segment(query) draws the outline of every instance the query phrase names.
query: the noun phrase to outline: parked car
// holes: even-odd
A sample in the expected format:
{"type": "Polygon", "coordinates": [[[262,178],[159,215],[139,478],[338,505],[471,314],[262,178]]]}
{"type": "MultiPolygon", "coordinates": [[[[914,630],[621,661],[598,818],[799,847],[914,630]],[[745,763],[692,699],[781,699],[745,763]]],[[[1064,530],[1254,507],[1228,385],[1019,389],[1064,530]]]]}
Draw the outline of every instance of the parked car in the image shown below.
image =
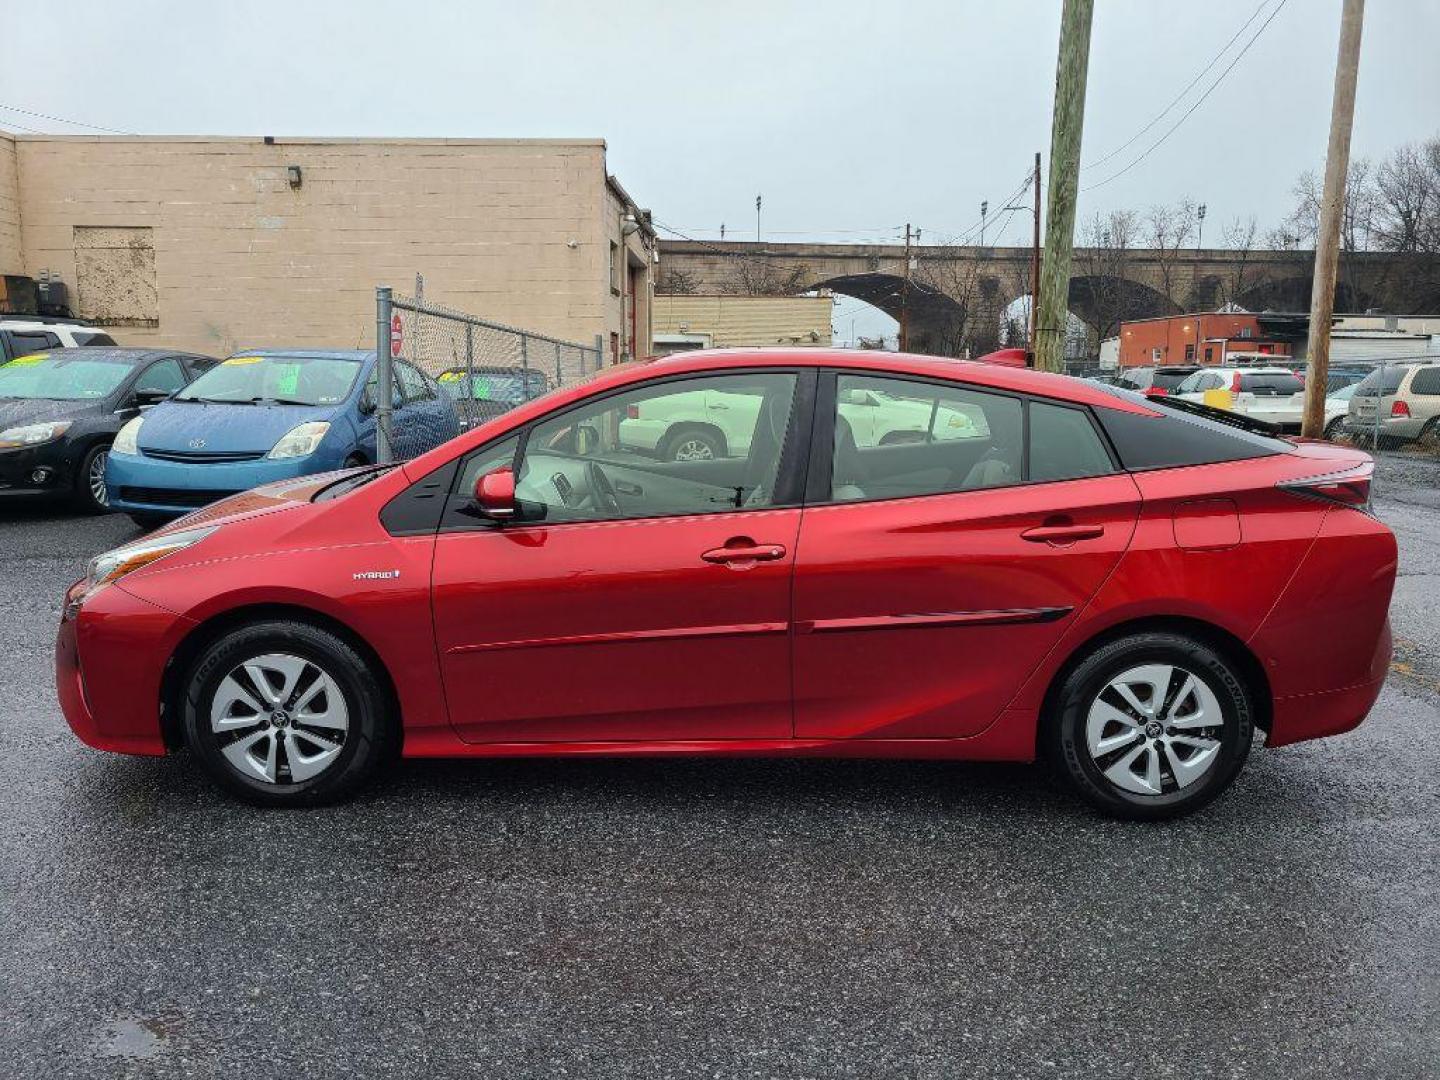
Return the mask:
{"type": "Polygon", "coordinates": [[[123,425],[215,365],[214,358],[171,351],[90,346],[20,356],[0,366],[0,495],[64,497],[86,513],[107,510],[106,470],[109,447],[123,425]]]}
{"type": "Polygon", "coordinates": [[[94,345],[116,346],[116,342],[105,330],[74,321],[37,316],[0,317],[0,364],[18,357],[45,351],[94,345]]]}
{"type": "MultiPolygon", "coordinates": [[[[1360,382],[1372,371],[1373,367],[1345,367],[1335,368],[1331,367],[1327,373],[1327,396],[1333,395],[1340,389],[1360,382]]],[[[1297,370],[1297,374],[1304,378],[1305,372],[1303,368],[1297,370]]]]}
{"type": "Polygon", "coordinates": [[[1235,412],[1285,429],[1298,431],[1302,421],[1305,383],[1295,372],[1283,367],[1265,367],[1209,368],[1193,372],[1172,391],[1176,396],[1203,403],[1207,392],[1215,390],[1227,390],[1231,396],[1229,408],[1235,412]]]}
{"type": "Polygon", "coordinates": [[[501,414],[516,406],[548,392],[551,388],[551,382],[541,370],[519,366],[477,366],[468,370],[464,367],[456,367],[445,370],[436,378],[440,389],[456,403],[457,416],[463,426],[483,422],[501,414]]]}
{"type": "Polygon", "coordinates": [[[1358,382],[1353,382],[1337,388],[1327,396],[1325,403],[1325,417],[1324,438],[1333,441],[1340,439],[1345,435],[1344,426],[1348,417],[1349,403],[1358,387],[1358,382]]]}
{"type": "Polygon", "coordinates": [[[1080,794],[1108,812],[1138,818],[1168,817],[1203,806],[1236,778],[1258,726],[1272,747],[1351,730],[1375,703],[1392,653],[1387,614],[1398,554],[1393,534],[1369,513],[1370,458],[1356,448],[1267,437],[1240,415],[1211,422],[1193,402],[1156,399],[1032,370],[847,349],[697,351],[616,369],[533,402],[404,465],[281,481],[212,506],[95,560],[65,597],[56,651],[58,698],[76,735],[98,749],[156,755],[186,745],[215,780],[239,796],[272,806],[312,804],[351,793],[388,757],[703,754],[1052,760],[1080,794]],[[697,391],[751,399],[755,425],[743,455],[672,461],[638,456],[617,437],[625,419],[697,391]],[[931,404],[925,441],[861,446],[844,408],[860,392],[931,404]],[[932,439],[952,415],[983,416],[984,435],[932,439]]]}
{"type": "Polygon", "coordinates": [[[1119,373],[1122,381],[1115,384],[1150,396],[1163,396],[1172,392],[1189,376],[1200,369],[1197,365],[1156,367],[1139,367],[1122,369],[1119,373]]]}
{"type": "MultiPolygon", "coordinates": [[[[145,528],[267,482],[374,462],[376,454],[374,354],[362,351],[254,350],[228,358],[166,402],[124,425],[114,440],[106,470],[110,505],[128,514],[145,528]]],[[[423,454],[459,433],[452,405],[431,379],[405,361],[395,361],[393,393],[393,450],[401,460],[423,454]]]]}
{"type": "Polygon", "coordinates": [[[1377,368],[1359,383],[1350,401],[1344,431],[1353,437],[1390,447],[1421,439],[1435,431],[1440,412],[1440,362],[1389,365],[1377,368]]]}
{"type": "MultiPolygon", "coordinates": [[[[729,394],[718,388],[671,395],[635,406],[617,424],[620,446],[671,461],[702,460],[748,455],[761,401],[752,394],[729,394]]],[[[839,414],[845,419],[859,447],[889,446],[938,439],[975,438],[989,434],[981,411],[960,407],[943,407],[939,415],[932,413],[933,398],[900,396],[892,390],[856,387],[838,404],[839,414]]]]}

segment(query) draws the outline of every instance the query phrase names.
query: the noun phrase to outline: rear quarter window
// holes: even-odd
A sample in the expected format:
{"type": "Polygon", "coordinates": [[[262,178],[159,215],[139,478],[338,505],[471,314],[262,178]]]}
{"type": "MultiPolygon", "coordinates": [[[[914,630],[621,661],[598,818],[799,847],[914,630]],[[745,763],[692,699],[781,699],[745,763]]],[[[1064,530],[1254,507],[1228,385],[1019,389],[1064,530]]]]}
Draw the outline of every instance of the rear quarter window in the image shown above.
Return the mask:
{"type": "Polygon", "coordinates": [[[1416,370],[1410,383],[1409,392],[1416,395],[1440,395],[1440,367],[1427,367],[1416,370]]]}
{"type": "MultiPolygon", "coordinates": [[[[1161,406],[1156,408],[1157,415],[1146,415],[1099,407],[1095,414],[1116,452],[1124,468],[1134,471],[1188,466],[1257,458],[1291,452],[1294,446],[1284,440],[1246,431],[1200,416],[1168,411],[1161,406]]],[[[1151,400],[1119,391],[1116,396],[1133,396],[1135,400],[1151,405],[1151,400]]]]}

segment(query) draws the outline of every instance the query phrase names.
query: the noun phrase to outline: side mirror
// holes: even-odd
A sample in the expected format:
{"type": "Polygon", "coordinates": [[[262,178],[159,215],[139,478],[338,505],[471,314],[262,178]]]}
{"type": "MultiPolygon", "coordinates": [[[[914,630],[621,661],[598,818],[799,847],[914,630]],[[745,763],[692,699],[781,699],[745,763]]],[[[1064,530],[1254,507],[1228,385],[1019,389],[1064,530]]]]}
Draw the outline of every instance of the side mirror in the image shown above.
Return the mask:
{"type": "Polygon", "coordinates": [[[517,515],[514,474],[511,468],[503,467],[481,475],[476,481],[473,493],[474,507],[483,516],[498,522],[513,521],[517,515]]]}
{"type": "Polygon", "coordinates": [[[142,409],[150,407],[167,399],[171,396],[171,392],[159,389],[150,389],[148,390],[137,390],[135,394],[135,402],[137,407],[142,409]]]}
{"type": "Polygon", "coordinates": [[[369,385],[363,389],[357,406],[359,412],[363,415],[370,415],[374,413],[376,408],[373,394],[369,385]]]}

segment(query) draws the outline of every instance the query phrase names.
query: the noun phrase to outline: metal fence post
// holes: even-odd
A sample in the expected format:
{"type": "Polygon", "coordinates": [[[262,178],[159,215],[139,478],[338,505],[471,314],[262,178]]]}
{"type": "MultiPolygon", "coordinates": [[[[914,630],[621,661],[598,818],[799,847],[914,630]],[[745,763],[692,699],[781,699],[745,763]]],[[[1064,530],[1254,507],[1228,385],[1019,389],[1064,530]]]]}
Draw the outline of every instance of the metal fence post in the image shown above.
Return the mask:
{"type": "Polygon", "coordinates": [[[528,376],[528,335],[520,334],[520,348],[522,371],[522,392],[526,401],[532,397],[530,383],[528,376]]]}
{"type": "Polygon", "coordinates": [[[474,423],[476,410],[474,398],[474,356],[473,325],[467,322],[465,326],[466,360],[465,378],[463,384],[463,391],[465,398],[465,425],[467,429],[474,423]]]}
{"type": "Polygon", "coordinates": [[[558,340],[555,344],[555,384],[558,388],[563,383],[562,364],[562,348],[558,340]]]}
{"type": "Polygon", "coordinates": [[[391,344],[392,292],[391,287],[377,287],[376,294],[377,303],[376,338],[377,360],[377,400],[375,404],[377,461],[383,464],[393,461],[392,438],[392,395],[393,377],[391,344]]]}
{"type": "Polygon", "coordinates": [[[596,333],[595,338],[595,370],[598,371],[603,367],[604,345],[603,334],[596,333]]]}

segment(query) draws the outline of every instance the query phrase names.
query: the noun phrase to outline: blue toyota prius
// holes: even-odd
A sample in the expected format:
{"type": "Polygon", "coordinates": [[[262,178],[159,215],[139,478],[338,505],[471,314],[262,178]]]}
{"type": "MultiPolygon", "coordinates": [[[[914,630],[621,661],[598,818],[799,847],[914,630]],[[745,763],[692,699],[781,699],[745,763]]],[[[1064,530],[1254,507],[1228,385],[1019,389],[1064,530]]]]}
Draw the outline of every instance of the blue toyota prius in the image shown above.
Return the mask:
{"type": "MultiPolygon", "coordinates": [[[[376,456],[376,365],[373,351],[254,350],[231,357],[121,428],[111,448],[105,473],[110,504],[147,528],[229,495],[272,481],[375,462],[376,456]]],[[[434,381],[406,361],[395,360],[392,425],[394,457],[404,460],[427,451],[460,433],[453,406],[434,381]]]]}

